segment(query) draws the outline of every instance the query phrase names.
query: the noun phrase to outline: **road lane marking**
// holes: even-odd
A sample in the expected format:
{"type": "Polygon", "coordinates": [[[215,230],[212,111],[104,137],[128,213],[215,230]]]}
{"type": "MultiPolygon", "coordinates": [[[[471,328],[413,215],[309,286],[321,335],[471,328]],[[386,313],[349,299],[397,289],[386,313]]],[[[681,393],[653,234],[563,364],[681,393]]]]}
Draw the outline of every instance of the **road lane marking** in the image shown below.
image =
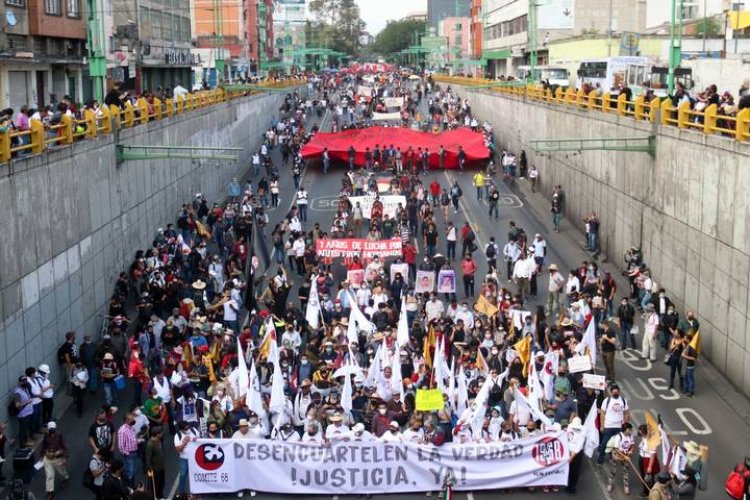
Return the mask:
{"type": "Polygon", "coordinates": [[[712,429],[703,417],[695,410],[691,408],[677,408],[676,412],[684,424],[693,434],[700,435],[712,434],[712,429]],[[687,417],[689,415],[698,422],[697,423],[702,427],[698,429],[687,417]]]}

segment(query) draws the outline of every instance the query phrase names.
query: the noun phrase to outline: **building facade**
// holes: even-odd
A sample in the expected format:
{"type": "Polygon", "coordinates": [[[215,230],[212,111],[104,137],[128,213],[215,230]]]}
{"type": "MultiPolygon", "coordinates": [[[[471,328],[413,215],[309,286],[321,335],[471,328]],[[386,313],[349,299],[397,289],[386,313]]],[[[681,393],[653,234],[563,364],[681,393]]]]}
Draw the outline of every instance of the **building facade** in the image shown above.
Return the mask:
{"type": "Polygon", "coordinates": [[[428,0],[427,5],[427,26],[438,29],[440,21],[448,17],[464,17],[469,15],[469,6],[472,0],[428,0]]]}
{"type": "MultiPolygon", "coordinates": [[[[539,65],[548,62],[548,46],[553,41],[574,36],[605,34],[612,40],[613,48],[617,42],[616,38],[623,32],[641,32],[645,29],[647,0],[621,0],[617,2],[603,2],[597,0],[516,0],[486,0],[484,17],[483,58],[487,60],[487,69],[490,76],[515,76],[517,67],[529,63],[529,13],[530,1],[537,2],[537,26],[536,35],[539,65]]],[[[612,55],[618,55],[613,51],[612,55]]]]}
{"type": "Polygon", "coordinates": [[[86,28],[83,12],[82,0],[6,0],[0,8],[4,27],[0,34],[0,99],[2,108],[12,107],[16,112],[23,104],[35,108],[59,102],[66,95],[78,103],[90,98],[90,86],[84,86],[84,62],[86,35],[86,28]]]}
{"type": "Polygon", "coordinates": [[[446,17],[439,23],[438,32],[439,36],[444,37],[447,43],[445,61],[456,69],[460,65],[461,61],[467,60],[470,54],[471,22],[471,18],[467,17],[446,17]]]}
{"type": "Polygon", "coordinates": [[[131,89],[138,93],[145,91],[155,91],[161,88],[172,88],[178,84],[190,88],[192,81],[191,69],[194,61],[191,51],[192,34],[191,29],[191,7],[190,0],[112,0],[115,34],[112,41],[112,47],[117,53],[117,70],[112,72],[112,83],[120,84],[123,89],[131,89]]]}

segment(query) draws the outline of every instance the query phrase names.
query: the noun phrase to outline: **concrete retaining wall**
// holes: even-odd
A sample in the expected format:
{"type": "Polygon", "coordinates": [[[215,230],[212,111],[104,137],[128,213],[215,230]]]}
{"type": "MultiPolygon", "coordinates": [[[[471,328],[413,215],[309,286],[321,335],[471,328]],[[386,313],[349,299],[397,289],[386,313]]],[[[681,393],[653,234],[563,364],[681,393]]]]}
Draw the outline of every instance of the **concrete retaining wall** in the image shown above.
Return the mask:
{"type": "MultiPolygon", "coordinates": [[[[201,191],[211,200],[224,195],[229,182],[244,169],[251,151],[259,147],[261,136],[282,104],[284,94],[265,94],[240,99],[122,131],[120,142],[133,145],[178,145],[244,147],[241,161],[177,160],[129,161],[116,166],[114,136],[104,136],[0,167],[0,297],[0,396],[6,395],[26,367],[48,362],[58,376],[56,352],[67,331],[76,330],[80,343],[84,333],[98,335],[119,272],[127,269],[136,250],[149,246],[156,228],[176,220],[181,204],[201,191]]],[[[7,404],[0,405],[0,421],[4,420],[7,404]]]]}
{"type": "Polygon", "coordinates": [[[554,185],[561,184],[567,194],[566,219],[583,230],[582,218],[593,209],[601,217],[601,247],[611,260],[623,265],[622,257],[627,247],[640,245],[656,281],[662,285],[681,311],[694,309],[702,326],[703,351],[719,369],[746,394],[750,396],[750,327],[748,287],[750,283],[750,230],[748,226],[750,202],[750,146],[731,139],[668,127],[657,128],[657,151],[655,159],[646,154],[605,151],[535,154],[530,146],[529,140],[550,138],[645,137],[653,131],[651,124],[628,118],[505,97],[489,92],[460,90],[480,119],[490,120],[496,128],[499,149],[508,148],[518,154],[524,149],[539,170],[542,191],[550,197],[554,185]]]}

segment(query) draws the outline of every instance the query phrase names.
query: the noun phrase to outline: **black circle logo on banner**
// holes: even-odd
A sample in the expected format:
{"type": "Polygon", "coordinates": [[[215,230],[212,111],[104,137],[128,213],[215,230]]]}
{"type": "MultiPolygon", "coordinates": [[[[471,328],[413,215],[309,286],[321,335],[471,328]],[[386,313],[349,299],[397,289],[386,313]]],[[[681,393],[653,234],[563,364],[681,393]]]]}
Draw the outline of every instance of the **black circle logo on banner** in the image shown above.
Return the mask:
{"type": "Polygon", "coordinates": [[[558,463],[565,459],[564,454],[564,447],[562,442],[555,437],[546,437],[532,445],[532,456],[537,463],[543,467],[548,467],[558,463]]]}
{"type": "Polygon", "coordinates": [[[202,444],[196,449],[195,456],[196,464],[202,469],[206,471],[214,471],[220,468],[224,464],[225,456],[223,449],[219,445],[211,444],[202,444]]]}

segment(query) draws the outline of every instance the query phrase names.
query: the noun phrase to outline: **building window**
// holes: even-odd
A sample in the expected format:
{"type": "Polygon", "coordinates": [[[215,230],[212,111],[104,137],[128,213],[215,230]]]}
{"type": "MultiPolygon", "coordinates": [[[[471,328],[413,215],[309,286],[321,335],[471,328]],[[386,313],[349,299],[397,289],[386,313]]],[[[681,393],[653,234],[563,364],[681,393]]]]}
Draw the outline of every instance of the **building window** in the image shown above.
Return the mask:
{"type": "Polygon", "coordinates": [[[142,38],[146,39],[150,39],[152,36],[153,27],[152,29],[152,20],[150,16],[150,11],[147,7],[140,6],[139,10],[140,24],[140,34],[142,38]]]}
{"type": "Polygon", "coordinates": [[[150,13],[152,32],[151,34],[153,38],[161,38],[161,11],[151,10],[150,13]]]}
{"type": "Polygon", "coordinates": [[[171,41],[172,39],[172,14],[162,12],[162,31],[161,38],[162,40],[171,41]]]}
{"type": "Polygon", "coordinates": [[[174,41],[182,41],[181,30],[181,19],[178,15],[173,15],[172,20],[172,33],[174,41]]]}
{"type": "Polygon", "coordinates": [[[67,17],[72,18],[80,18],[80,3],[79,5],[80,0],[66,0],[67,6],[67,17]]]}
{"type": "Polygon", "coordinates": [[[62,0],[45,0],[45,14],[58,16],[62,15],[62,6],[61,4],[62,0]]]}
{"type": "Polygon", "coordinates": [[[25,0],[6,0],[4,4],[9,5],[23,7],[25,6],[25,0]]]}
{"type": "Polygon", "coordinates": [[[181,40],[184,42],[189,42],[190,40],[190,18],[182,18],[181,40]]]}

